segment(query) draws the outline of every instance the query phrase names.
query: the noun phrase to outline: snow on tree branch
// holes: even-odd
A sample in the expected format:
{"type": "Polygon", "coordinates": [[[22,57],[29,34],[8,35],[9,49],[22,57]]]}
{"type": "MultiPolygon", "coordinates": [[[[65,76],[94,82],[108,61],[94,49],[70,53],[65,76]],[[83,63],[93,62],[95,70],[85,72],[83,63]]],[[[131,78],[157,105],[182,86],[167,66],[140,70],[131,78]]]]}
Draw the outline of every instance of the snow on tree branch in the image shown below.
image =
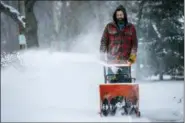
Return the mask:
{"type": "Polygon", "coordinates": [[[152,26],[157,34],[158,38],[161,38],[161,36],[155,24],[153,23],[152,22],[152,26]]]}
{"type": "Polygon", "coordinates": [[[3,12],[8,15],[15,21],[24,29],[25,29],[25,21],[24,23],[25,16],[20,15],[20,13],[14,8],[13,7],[6,4],[1,1],[0,4],[0,11],[3,12]]]}

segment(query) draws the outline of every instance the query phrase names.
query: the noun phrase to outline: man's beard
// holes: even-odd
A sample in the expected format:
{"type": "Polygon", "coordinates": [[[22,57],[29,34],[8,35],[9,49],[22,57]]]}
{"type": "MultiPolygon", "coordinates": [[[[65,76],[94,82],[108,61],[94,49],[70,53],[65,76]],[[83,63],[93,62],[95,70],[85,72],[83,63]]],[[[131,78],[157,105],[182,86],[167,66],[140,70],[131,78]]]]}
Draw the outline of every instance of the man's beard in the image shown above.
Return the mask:
{"type": "Polygon", "coordinates": [[[120,19],[117,19],[118,24],[124,24],[124,19],[122,18],[118,18],[120,19]]]}

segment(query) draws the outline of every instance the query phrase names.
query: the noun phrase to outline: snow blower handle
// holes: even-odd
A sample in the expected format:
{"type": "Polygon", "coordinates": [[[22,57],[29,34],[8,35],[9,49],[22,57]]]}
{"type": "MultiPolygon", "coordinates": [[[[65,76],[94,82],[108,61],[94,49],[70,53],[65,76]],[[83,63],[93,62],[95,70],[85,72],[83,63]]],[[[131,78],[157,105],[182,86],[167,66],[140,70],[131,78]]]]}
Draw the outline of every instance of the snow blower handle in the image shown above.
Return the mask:
{"type": "Polygon", "coordinates": [[[106,67],[131,67],[131,65],[129,64],[107,64],[106,67]]]}
{"type": "Polygon", "coordinates": [[[103,66],[104,72],[104,83],[106,84],[107,83],[106,70],[105,66],[103,66]]]}
{"type": "Polygon", "coordinates": [[[106,70],[106,65],[107,61],[106,56],[108,54],[104,53],[100,53],[100,61],[102,62],[99,62],[103,65],[104,79],[104,83],[107,83],[106,70]]]}
{"type": "MultiPolygon", "coordinates": [[[[103,66],[104,76],[104,82],[106,85],[107,81],[107,73],[106,69],[108,68],[115,67],[126,67],[130,68],[132,66],[128,64],[107,64],[103,66]]],[[[131,70],[130,69],[130,71],[131,71],[131,70]]]]}

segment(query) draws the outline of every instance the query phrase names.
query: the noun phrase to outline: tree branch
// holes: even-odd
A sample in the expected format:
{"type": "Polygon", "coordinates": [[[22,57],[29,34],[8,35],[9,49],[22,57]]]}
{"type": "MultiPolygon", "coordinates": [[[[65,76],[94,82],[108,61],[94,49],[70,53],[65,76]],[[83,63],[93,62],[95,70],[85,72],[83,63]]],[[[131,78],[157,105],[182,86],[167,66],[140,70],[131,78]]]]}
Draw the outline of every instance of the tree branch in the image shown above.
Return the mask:
{"type": "Polygon", "coordinates": [[[9,16],[17,23],[18,23],[19,26],[24,30],[25,30],[25,16],[21,16],[19,12],[14,8],[13,7],[6,4],[1,1],[0,4],[0,12],[4,12],[5,14],[9,16]]]}
{"type": "Polygon", "coordinates": [[[152,21],[152,26],[154,30],[157,35],[157,36],[160,40],[161,36],[161,35],[158,30],[156,24],[155,25],[152,21]]]}

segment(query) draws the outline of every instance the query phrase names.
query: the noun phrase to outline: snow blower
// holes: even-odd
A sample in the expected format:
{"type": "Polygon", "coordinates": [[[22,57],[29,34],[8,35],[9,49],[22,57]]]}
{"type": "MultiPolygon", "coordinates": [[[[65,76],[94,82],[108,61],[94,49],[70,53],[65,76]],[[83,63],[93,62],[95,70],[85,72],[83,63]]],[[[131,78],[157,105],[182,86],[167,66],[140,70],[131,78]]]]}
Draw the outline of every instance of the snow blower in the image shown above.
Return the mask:
{"type": "Polygon", "coordinates": [[[135,83],[135,81],[136,79],[131,77],[131,66],[130,66],[126,64],[114,64],[107,67],[104,67],[104,76],[105,80],[104,84],[100,84],[99,86],[100,98],[100,115],[103,116],[127,115],[132,116],[130,115],[135,115],[136,117],[140,117],[139,104],[139,85],[135,83]]]}

